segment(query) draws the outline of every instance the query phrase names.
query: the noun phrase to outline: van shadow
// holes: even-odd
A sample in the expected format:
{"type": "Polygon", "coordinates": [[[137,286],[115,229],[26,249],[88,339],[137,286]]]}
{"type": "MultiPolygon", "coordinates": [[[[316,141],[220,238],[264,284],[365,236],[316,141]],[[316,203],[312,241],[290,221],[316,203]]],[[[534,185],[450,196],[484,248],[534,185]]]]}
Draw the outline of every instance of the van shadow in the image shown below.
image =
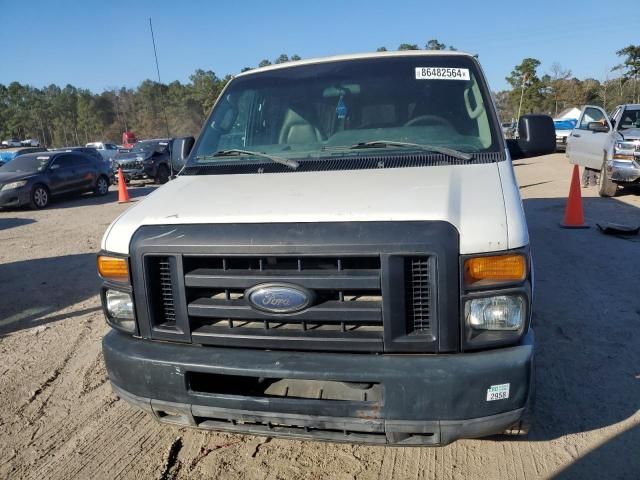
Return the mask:
{"type": "MultiPolygon", "coordinates": [[[[615,424],[637,414],[640,403],[640,318],[640,254],[639,237],[625,239],[601,234],[594,223],[612,222],[640,226],[640,208],[614,199],[584,198],[585,218],[592,228],[584,230],[569,230],[559,228],[566,202],[564,198],[524,199],[530,234],[535,273],[534,316],[533,325],[536,336],[536,399],[534,421],[529,440],[551,440],[567,434],[590,431],[615,424]]],[[[616,455],[616,449],[605,448],[600,455],[616,455]]],[[[631,457],[633,444],[625,443],[631,457]]],[[[635,460],[640,468],[640,460],[636,450],[635,460]]]]}
{"type": "Polygon", "coordinates": [[[96,271],[96,254],[85,253],[55,257],[28,260],[11,263],[0,264],[0,289],[2,301],[0,303],[0,336],[13,332],[85,314],[94,311],[100,310],[100,306],[84,306],[70,313],[54,314],[98,294],[101,282],[96,271]]]}
{"type": "Polygon", "coordinates": [[[598,479],[608,478],[629,479],[639,478],[640,461],[638,453],[638,446],[640,446],[640,426],[635,425],[612,438],[573,462],[555,475],[555,479],[564,480],[597,478],[598,479]]]}

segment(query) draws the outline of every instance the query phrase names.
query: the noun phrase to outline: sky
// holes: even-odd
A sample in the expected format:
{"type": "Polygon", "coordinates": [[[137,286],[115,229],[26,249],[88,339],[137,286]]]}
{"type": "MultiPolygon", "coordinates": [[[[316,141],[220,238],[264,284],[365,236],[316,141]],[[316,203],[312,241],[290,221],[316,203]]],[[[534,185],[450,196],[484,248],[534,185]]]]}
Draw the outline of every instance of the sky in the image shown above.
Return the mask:
{"type": "Polygon", "coordinates": [[[477,54],[493,91],[508,88],[505,78],[523,58],[532,57],[541,60],[540,75],[547,72],[555,61],[579,78],[605,79],[612,67],[621,62],[614,52],[630,44],[640,42],[640,31],[623,19],[638,9],[638,0],[617,0],[614,7],[601,0],[458,1],[302,0],[131,1],[30,1],[0,0],[0,84],[16,81],[40,87],[53,83],[60,85],[70,84],[97,92],[120,86],[135,87],[146,78],[157,79],[148,22],[152,17],[162,82],[187,81],[195,69],[213,70],[219,77],[237,73],[245,66],[255,66],[264,58],[275,59],[280,53],[297,54],[303,58],[371,51],[381,46],[395,50],[400,43],[414,43],[423,47],[432,38],[461,50],[477,54]]]}

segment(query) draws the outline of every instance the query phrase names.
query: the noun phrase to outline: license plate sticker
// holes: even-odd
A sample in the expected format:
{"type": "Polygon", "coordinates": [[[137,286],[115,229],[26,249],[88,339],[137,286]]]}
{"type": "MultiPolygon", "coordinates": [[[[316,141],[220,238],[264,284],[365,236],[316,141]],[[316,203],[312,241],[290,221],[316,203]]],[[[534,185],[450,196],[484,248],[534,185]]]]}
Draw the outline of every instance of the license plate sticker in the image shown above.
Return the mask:
{"type": "Polygon", "coordinates": [[[510,383],[505,383],[507,384],[493,385],[487,390],[487,394],[486,401],[491,401],[509,399],[510,383]]]}
{"type": "Polygon", "coordinates": [[[441,80],[470,80],[469,69],[453,67],[415,67],[415,78],[418,80],[428,80],[432,79],[441,80]]]}

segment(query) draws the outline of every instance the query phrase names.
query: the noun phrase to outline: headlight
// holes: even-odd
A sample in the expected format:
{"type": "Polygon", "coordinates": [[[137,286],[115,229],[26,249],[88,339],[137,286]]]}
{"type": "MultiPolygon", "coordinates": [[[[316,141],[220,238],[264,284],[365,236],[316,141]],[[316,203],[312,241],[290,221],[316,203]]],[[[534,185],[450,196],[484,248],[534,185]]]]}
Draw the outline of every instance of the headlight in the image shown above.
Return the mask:
{"type": "Polygon", "coordinates": [[[525,301],[523,297],[519,295],[498,295],[489,297],[471,299],[466,301],[465,306],[465,320],[468,326],[475,330],[512,331],[516,331],[522,328],[525,320],[526,310],[525,301]]]}
{"type": "Polygon", "coordinates": [[[622,141],[617,141],[614,145],[613,159],[633,160],[635,152],[637,147],[636,142],[622,141]]]}
{"type": "Polygon", "coordinates": [[[105,306],[107,313],[109,322],[115,327],[130,333],[135,332],[135,319],[132,296],[128,293],[109,289],[105,293],[105,306]]]}
{"type": "Polygon", "coordinates": [[[0,189],[2,190],[8,190],[20,188],[26,185],[27,184],[27,180],[21,180],[23,181],[18,181],[6,184],[0,189]]]}

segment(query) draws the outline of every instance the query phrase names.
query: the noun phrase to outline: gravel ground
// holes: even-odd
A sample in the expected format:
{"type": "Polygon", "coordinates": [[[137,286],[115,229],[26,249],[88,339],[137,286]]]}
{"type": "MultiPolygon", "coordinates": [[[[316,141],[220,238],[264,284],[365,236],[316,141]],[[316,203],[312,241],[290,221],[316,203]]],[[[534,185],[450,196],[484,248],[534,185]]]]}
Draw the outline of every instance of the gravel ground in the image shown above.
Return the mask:
{"type": "MultiPolygon", "coordinates": [[[[515,163],[530,228],[536,275],[535,326],[537,341],[537,413],[532,433],[526,441],[464,440],[442,448],[391,448],[317,443],[203,432],[159,425],[147,415],[128,406],[111,393],[101,356],[100,339],[107,330],[99,306],[95,257],[105,227],[128,206],[117,204],[115,191],[105,198],[77,197],[58,201],[45,211],[0,211],[0,428],[0,478],[161,478],[350,478],[639,478],[640,472],[640,298],[639,294],[640,238],[623,239],[600,234],[593,224],[606,221],[640,225],[640,196],[628,193],[612,199],[599,199],[594,187],[583,190],[585,215],[592,228],[585,230],[560,230],[571,170],[563,155],[552,155],[515,163]]],[[[153,187],[130,188],[134,199],[147,194],[153,187]]]]}

